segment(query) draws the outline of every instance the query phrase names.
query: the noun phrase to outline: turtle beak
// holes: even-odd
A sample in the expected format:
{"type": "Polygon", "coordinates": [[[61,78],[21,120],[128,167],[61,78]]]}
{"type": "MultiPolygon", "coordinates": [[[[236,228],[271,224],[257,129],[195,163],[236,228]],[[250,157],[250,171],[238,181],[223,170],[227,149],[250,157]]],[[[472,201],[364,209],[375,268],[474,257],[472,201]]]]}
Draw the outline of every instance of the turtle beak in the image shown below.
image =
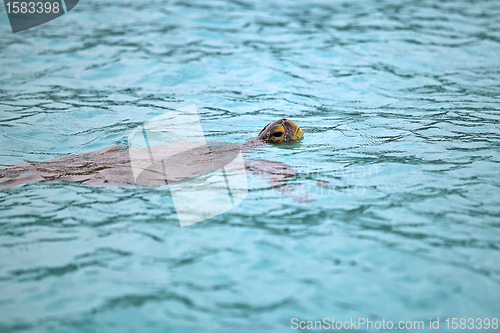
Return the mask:
{"type": "Polygon", "coordinates": [[[292,140],[293,142],[297,142],[303,138],[304,134],[304,133],[301,128],[297,126],[297,128],[293,136],[292,135],[292,140]]]}
{"type": "Polygon", "coordinates": [[[289,143],[292,143],[290,144],[296,143],[302,139],[304,135],[304,133],[300,127],[296,124],[295,123],[290,121],[291,126],[292,124],[293,130],[291,131],[292,135],[290,136],[289,143]]]}

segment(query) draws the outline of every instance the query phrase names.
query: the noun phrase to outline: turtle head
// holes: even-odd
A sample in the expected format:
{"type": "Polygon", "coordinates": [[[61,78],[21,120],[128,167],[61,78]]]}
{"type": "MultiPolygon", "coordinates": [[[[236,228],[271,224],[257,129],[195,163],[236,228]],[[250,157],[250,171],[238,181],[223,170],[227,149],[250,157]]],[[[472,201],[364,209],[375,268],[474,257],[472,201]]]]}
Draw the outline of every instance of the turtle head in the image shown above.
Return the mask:
{"type": "Polygon", "coordinates": [[[283,118],[272,122],[265,126],[263,130],[259,133],[258,138],[268,143],[275,144],[292,144],[296,143],[302,139],[304,135],[303,131],[299,127],[296,123],[292,121],[285,118],[283,118]]]}

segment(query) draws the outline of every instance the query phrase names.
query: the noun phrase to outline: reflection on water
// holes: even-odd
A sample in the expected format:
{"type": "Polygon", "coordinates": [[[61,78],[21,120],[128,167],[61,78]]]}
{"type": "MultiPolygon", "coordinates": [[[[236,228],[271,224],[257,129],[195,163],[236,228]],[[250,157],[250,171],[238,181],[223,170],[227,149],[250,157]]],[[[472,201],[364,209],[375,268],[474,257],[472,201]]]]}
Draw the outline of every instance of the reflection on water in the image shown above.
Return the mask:
{"type": "Polygon", "coordinates": [[[42,26],[12,35],[6,15],[0,15],[0,152],[2,165],[42,160],[100,149],[115,144],[125,144],[132,130],[152,118],[179,107],[197,104],[206,140],[240,143],[254,136],[270,121],[287,116],[305,131],[304,141],[293,147],[266,147],[245,153],[245,158],[285,164],[298,172],[273,189],[265,177],[248,174],[248,198],[229,212],[185,228],[180,228],[169,191],[131,187],[92,187],[76,184],[31,184],[0,192],[0,330],[30,332],[195,332],[288,332],[293,317],[305,320],[368,318],[398,321],[456,318],[498,318],[500,289],[499,130],[500,62],[500,8],[496,1],[351,2],[213,1],[194,2],[126,1],[88,1],[80,2],[70,13],[42,26]]]}

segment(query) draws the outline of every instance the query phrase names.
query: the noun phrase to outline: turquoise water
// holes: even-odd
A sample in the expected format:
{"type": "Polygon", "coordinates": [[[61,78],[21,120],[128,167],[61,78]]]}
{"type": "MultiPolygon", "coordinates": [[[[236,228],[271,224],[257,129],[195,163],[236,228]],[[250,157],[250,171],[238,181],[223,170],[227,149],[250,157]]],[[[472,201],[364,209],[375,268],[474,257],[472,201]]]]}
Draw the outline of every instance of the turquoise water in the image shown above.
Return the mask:
{"type": "Polygon", "coordinates": [[[237,208],[203,222],[180,228],[169,191],[124,187],[89,187],[78,184],[29,184],[0,192],[0,332],[293,332],[291,319],[308,320],[367,318],[371,320],[423,321],[428,332],[430,318],[441,321],[440,331],[446,331],[447,318],[500,318],[500,179],[500,4],[496,1],[336,1],[182,1],[82,1],[70,13],[37,28],[12,34],[4,8],[0,14],[0,165],[42,160],[100,149],[118,143],[126,143],[131,130],[154,117],[183,106],[196,104],[207,139],[240,143],[256,135],[268,122],[285,116],[296,121],[306,134],[301,144],[288,148],[268,147],[245,153],[245,157],[285,163],[300,173],[285,180],[294,197],[284,195],[257,176],[249,175],[250,194],[237,208]]]}

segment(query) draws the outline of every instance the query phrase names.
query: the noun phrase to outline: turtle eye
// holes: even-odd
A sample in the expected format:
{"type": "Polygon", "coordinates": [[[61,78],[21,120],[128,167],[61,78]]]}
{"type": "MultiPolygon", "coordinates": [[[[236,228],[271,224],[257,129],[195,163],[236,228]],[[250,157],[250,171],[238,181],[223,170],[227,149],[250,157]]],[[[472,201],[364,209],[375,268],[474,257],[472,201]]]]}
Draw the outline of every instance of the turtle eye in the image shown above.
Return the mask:
{"type": "Polygon", "coordinates": [[[284,133],[282,132],[275,132],[270,136],[273,137],[277,138],[283,136],[284,133]]]}

